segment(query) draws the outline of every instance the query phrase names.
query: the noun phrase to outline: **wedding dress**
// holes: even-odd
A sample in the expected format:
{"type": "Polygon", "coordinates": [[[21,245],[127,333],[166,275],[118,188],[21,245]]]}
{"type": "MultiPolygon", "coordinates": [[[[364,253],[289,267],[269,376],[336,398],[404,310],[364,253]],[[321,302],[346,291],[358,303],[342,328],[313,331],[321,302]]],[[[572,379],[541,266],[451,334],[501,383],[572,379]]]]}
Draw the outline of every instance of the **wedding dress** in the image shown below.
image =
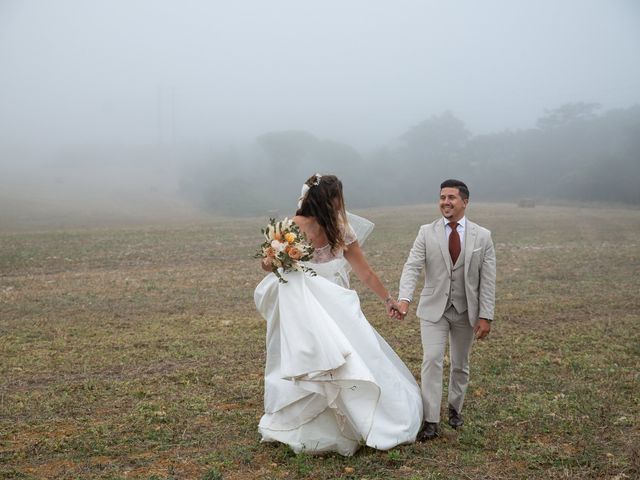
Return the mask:
{"type": "MultiPolygon", "coordinates": [[[[289,445],[294,452],[321,453],[329,451],[351,456],[363,444],[384,451],[400,444],[414,442],[422,421],[422,404],[419,387],[409,370],[387,343],[368,322],[361,310],[359,299],[355,291],[349,289],[349,264],[344,258],[342,251],[333,256],[329,250],[317,249],[309,266],[316,271],[317,276],[296,272],[284,274],[288,283],[280,283],[274,274],[267,275],[256,288],[254,298],[258,310],[267,322],[264,414],[258,425],[263,441],[278,441],[289,445]]],[[[373,223],[349,213],[349,224],[345,237],[346,243],[357,240],[362,244],[373,228],[373,223]]]]}

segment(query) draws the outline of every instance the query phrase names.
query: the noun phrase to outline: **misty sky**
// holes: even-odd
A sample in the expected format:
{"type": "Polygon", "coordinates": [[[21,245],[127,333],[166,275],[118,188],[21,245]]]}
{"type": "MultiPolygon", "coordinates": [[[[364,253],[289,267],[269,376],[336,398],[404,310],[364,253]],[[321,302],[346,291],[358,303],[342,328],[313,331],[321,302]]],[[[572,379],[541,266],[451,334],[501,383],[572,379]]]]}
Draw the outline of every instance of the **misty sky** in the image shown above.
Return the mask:
{"type": "Polygon", "coordinates": [[[640,104],[640,2],[633,0],[495,1],[266,0],[0,0],[0,145],[43,145],[124,143],[147,144],[167,143],[230,144],[248,141],[270,130],[301,129],[363,149],[384,145],[423,119],[450,109],[476,134],[533,126],[544,110],[572,101],[601,102],[605,109],[640,104]]]}

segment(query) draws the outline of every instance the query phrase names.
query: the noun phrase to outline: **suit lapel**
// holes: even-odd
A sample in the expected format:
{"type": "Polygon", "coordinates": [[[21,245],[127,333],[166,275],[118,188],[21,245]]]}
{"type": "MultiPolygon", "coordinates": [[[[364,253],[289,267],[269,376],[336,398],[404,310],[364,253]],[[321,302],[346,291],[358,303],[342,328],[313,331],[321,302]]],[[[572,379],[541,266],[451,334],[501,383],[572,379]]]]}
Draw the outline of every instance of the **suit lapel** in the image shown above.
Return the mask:
{"type": "Polygon", "coordinates": [[[468,272],[470,263],[472,256],[473,250],[475,245],[475,241],[477,233],[477,229],[475,225],[467,219],[466,223],[466,227],[464,245],[465,256],[464,263],[465,279],[468,272]]]}
{"type": "Polygon", "coordinates": [[[446,234],[444,225],[444,221],[440,219],[436,222],[435,229],[438,241],[444,261],[447,267],[449,273],[451,273],[452,268],[451,259],[448,247],[446,240],[446,234]]]}

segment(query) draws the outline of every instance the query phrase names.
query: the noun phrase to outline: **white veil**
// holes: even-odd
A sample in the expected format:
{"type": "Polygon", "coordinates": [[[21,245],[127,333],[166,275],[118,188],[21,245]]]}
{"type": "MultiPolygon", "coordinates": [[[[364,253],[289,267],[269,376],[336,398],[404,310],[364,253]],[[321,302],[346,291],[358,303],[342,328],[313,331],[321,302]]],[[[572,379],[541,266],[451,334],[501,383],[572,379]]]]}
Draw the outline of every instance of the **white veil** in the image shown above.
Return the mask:
{"type": "Polygon", "coordinates": [[[349,224],[355,232],[357,238],[360,245],[363,245],[365,241],[370,235],[374,228],[374,223],[364,218],[351,213],[352,212],[347,212],[347,220],[349,224]]]}

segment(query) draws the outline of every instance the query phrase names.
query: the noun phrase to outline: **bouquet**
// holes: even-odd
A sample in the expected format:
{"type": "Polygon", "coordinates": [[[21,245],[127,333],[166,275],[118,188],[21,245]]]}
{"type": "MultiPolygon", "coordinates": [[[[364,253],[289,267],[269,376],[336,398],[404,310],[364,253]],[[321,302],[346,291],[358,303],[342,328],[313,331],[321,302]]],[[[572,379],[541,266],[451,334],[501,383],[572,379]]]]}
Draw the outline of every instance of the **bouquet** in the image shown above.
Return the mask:
{"type": "Polygon", "coordinates": [[[275,219],[271,218],[266,228],[261,230],[265,238],[254,258],[266,258],[270,260],[273,273],[276,275],[281,283],[288,283],[279,270],[281,267],[283,273],[294,271],[300,271],[307,272],[314,276],[317,274],[314,270],[300,263],[310,260],[313,256],[314,248],[307,240],[306,236],[293,221],[288,218],[277,222],[275,219]]]}

